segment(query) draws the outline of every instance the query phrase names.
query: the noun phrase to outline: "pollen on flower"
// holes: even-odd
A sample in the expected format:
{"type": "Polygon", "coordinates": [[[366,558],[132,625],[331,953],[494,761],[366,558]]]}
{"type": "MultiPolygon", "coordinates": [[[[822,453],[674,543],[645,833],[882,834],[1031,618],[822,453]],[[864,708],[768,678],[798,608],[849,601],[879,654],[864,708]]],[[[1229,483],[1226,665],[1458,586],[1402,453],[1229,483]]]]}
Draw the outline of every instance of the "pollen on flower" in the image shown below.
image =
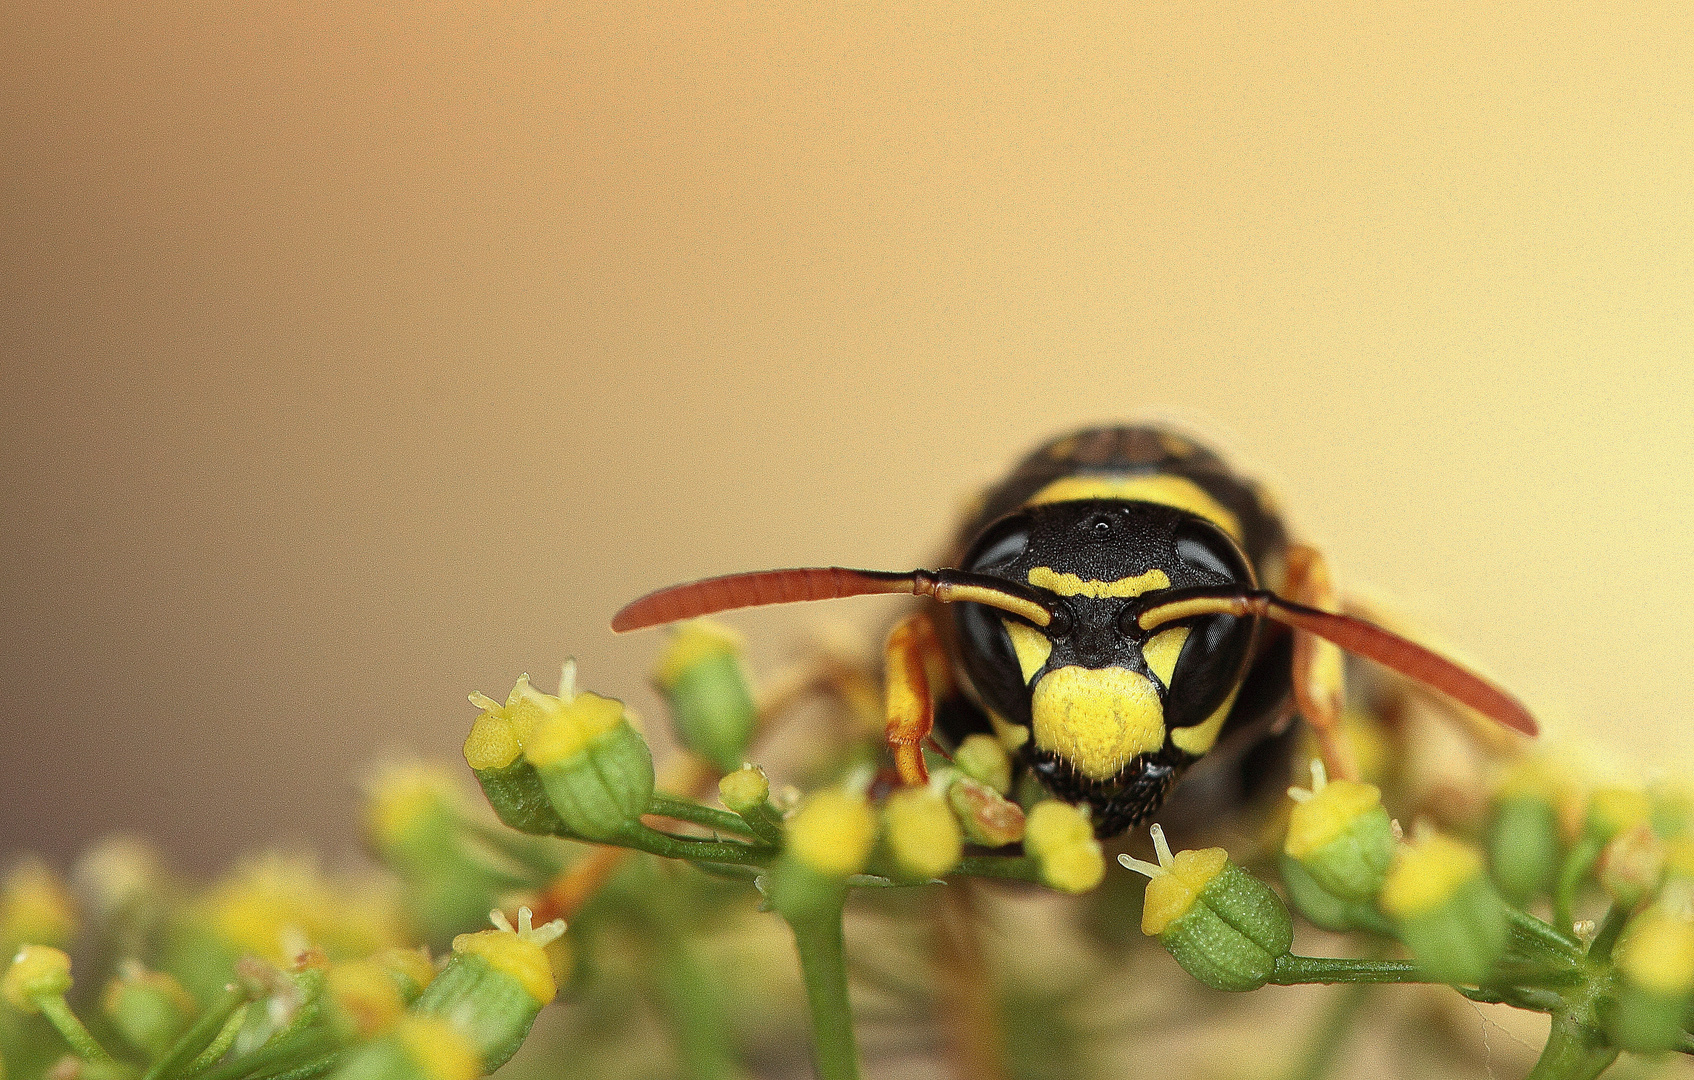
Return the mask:
{"type": "Polygon", "coordinates": [[[825,790],[814,794],[787,820],[785,828],[789,850],[797,860],[814,870],[836,877],[844,877],[860,872],[864,867],[875,839],[877,824],[873,813],[863,799],[841,791],[825,790]]]}
{"type": "Polygon", "coordinates": [[[1449,898],[1465,883],[1482,875],[1483,867],[1480,855],[1467,845],[1439,833],[1432,833],[1407,846],[1399,852],[1383,886],[1380,902],[1385,912],[1399,918],[1414,916],[1433,909],[1449,898]]]}
{"type": "Polygon", "coordinates": [[[745,646],[741,635],[724,625],[707,619],[694,619],[677,625],[655,671],[655,678],[661,687],[670,687],[680,680],[689,670],[705,660],[719,656],[739,654],[745,646]]]}
{"type": "Polygon", "coordinates": [[[524,752],[529,761],[539,767],[567,760],[586,750],[591,743],[626,720],[623,702],[587,692],[578,693],[570,703],[533,692],[534,696],[545,699],[540,719],[523,743],[524,752]]]}
{"type": "Polygon", "coordinates": [[[502,912],[496,911],[489,913],[495,929],[459,935],[452,942],[454,954],[482,957],[491,967],[514,978],[537,1003],[544,1004],[552,1001],[557,992],[557,986],[545,948],[565,932],[565,920],[556,919],[539,927],[532,926],[530,909],[520,907],[518,924],[514,927],[502,912]]]}
{"type": "Polygon", "coordinates": [[[1055,800],[1046,800],[1036,805],[1027,815],[1024,834],[1024,849],[1039,861],[1043,880],[1051,887],[1070,893],[1085,892],[1097,886],[1104,875],[1104,859],[1086,814],[1075,806],[1055,800]]]}
{"type": "Polygon", "coordinates": [[[1289,794],[1296,804],[1291,811],[1284,851],[1291,857],[1298,859],[1336,840],[1360,817],[1381,805],[1381,792],[1375,785],[1347,780],[1328,781],[1321,758],[1312,760],[1313,787],[1310,791],[1290,787],[1289,794]]]}
{"type": "Polygon", "coordinates": [[[1149,936],[1158,936],[1190,910],[1204,888],[1224,870],[1228,863],[1227,852],[1221,848],[1187,850],[1173,855],[1161,827],[1155,823],[1151,829],[1159,863],[1153,864],[1124,855],[1119,856],[1120,865],[1150,878],[1143,903],[1142,932],[1149,936]]]}
{"type": "Polygon", "coordinates": [[[429,1080],[472,1080],[483,1073],[482,1064],[473,1044],[445,1019],[424,1015],[406,1015],[396,1024],[396,1034],[407,1056],[429,1080]]]}
{"type": "Polygon", "coordinates": [[[921,878],[938,877],[954,867],[962,856],[962,837],[960,824],[945,799],[925,788],[903,788],[891,793],[884,806],[889,845],[895,860],[903,870],[921,878]]]}
{"type": "Polygon", "coordinates": [[[61,950],[50,946],[26,945],[19,950],[0,984],[0,992],[8,1003],[20,1011],[30,1013],[39,1011],[39,998],[64,994],[72,985],[69,956],[61,950]]]}

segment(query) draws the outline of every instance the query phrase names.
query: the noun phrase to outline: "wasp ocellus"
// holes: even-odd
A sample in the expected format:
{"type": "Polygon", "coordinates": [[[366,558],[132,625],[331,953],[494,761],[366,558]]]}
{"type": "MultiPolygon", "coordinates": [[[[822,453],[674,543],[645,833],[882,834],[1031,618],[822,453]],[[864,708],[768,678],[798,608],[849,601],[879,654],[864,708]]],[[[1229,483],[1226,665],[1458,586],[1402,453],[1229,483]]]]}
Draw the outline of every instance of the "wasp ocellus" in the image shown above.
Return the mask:
{"type": "Polygon", "coordinates": [[[1297,712],[1312,726],[1332,775],[1351,776],[1353,765],[1336,733],[1343,693],[1341,648],[1381,663],[1527,735],[1537,728],[1524,706],[1489,681],[1413,641],[1340,610],[1324,561],[1315,549],[1292,540],[1279,514],[1258,485],[1188,437],[1152,425],[1092,428],[1056,439],[1035,450],[987,494],[961,530],[947,568],[903,573],[819,567],[735,574],[663,589],[635,601],[614,616],[613,630],[626,631],[736,608],[882,593],[919,595],[948,606],[944,613],[928,606],[897,623],[886,644],[887,737],[901,781],[915,785],[928,779],[922,748],[936,735],[951,743],[974,731],[991,732],[1056,798],[1089,807],[1096,834],[1110,837],[1150,818],[1185,771],[1233,732],[1270,730],[1297,712]]]}

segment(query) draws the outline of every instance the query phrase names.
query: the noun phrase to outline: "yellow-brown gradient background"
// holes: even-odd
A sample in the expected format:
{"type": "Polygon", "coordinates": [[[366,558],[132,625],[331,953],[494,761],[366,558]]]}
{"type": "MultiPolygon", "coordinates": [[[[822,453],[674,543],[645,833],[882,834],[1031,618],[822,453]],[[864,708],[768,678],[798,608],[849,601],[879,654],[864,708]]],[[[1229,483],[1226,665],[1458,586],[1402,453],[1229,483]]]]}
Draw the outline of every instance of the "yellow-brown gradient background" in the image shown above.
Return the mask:
{"type": "MultiPolygon", "coordinates": [[[[1561,725],[1616,746],[1639,767],[1683,767],[1694,754],[1687,681],[1693,649],[1694,19],[1689,5],[1136,3],[1091,6],[719,4],[164,4],[11,0],[0,13],[4,130],[0,310],[6,483],[0,849],[34,845],[60,855],[117,826],[153,833],[201,869],[278,835],[346,849],[361,763],[394,747],[452,759],[472,717],[468,689],[501,694],[524,669],[548,687],[565,652],[580,656],[585,682],[653,709],[642,684],[656,638],[613,639],[605,620],[635,592],[701,574],[821,561],[907,569],[933,554],[959,499],[1043,436],[1086,422],[1174,411],[1279,483],[1295,523],[1330,551],[1343,578],[1393,592],[1561,725]]],[[[787,656],[813,612],[739,616],[764,668],[787,656]]],[[[829,614],[870,627],[887,607],[856,600],[829,614]]]]}

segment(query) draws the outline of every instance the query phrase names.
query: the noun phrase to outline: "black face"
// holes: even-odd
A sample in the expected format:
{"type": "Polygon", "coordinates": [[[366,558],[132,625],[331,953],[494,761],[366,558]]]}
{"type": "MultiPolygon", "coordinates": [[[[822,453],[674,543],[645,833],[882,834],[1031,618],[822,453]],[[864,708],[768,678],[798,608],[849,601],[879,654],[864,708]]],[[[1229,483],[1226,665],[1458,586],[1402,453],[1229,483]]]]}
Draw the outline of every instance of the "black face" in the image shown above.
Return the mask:
{"type": "Polygon", "coordinates": [[[1146,678],[1158,692],[1165,734],[1164,746],[1137,754],[1116,776],[1086,777],[1073,763],[1025,742],[1025,760],[1060,798],[1093,805],[1096,831],[1108,836],[1149,817],[1181,770],[1198,757],[1171,740],[1171,732],[1202,724],[1221,707],[1243,676],[1254,636],[1253,620],[1214,615],[1159,627],[1156,634],[1181,625],[1189,630],[1167,680],[1152,668],[1144,651],[1152,637],[1135,622],[1139,611],[1166,590],[1205,586],[1254,586],[1245,556],[1227,534],[1196,515],[1157,504],[1108,500],[1085,500],[1029,506],[995,522],[972,544],[960,568],[1034,587],[1058,612],[1042,634],[1052,649],[1027,679],[1005,624],[1017,617],[981,605],[960,603],[954,609],[964,665],[983,704],[1012,724],[1033,727],[1032,690],[1046,674],[1068,667],[1096,670],[1121,667],[1146,678]]]}

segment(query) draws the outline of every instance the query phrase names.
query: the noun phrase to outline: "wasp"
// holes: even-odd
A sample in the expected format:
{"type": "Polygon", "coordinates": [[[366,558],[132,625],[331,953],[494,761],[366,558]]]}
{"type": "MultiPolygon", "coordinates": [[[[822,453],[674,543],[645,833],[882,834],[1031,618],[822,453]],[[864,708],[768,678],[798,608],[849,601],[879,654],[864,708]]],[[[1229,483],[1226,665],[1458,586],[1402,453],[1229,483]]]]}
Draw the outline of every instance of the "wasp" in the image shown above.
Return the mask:
{"type": "Polygon", "coordinates": [[[947,607],[917,611],[897,623],[886,643],[887,739],[902,783],[927,782],[923,749],[937,733],[951,743],[974,731],[991,732],[1056,798],[1089,808],[1094,829],[1104,839],[1150,819],[1183,773],[1232,733],[1277,731],[1297,714],[1312,727],[1332,776],[1356,772],[1337,728],[1344,692],[1341,649],[1375,661],[1529,736],[1536,722],[1511,694],[1446,657],[1369,621],[1343,612],[1319,551],[1293,539],[1262,486],[1236,473],[1219,455],[1175,431],[1146,425],[1091,428],[1039,446],[984,496],[959,533],[945,569],[893,572],[817,567],[734,574],[658,590],[625,606],[611,624],[621,632],[737,608],[887,593],[925,596],[947,607]]]}

